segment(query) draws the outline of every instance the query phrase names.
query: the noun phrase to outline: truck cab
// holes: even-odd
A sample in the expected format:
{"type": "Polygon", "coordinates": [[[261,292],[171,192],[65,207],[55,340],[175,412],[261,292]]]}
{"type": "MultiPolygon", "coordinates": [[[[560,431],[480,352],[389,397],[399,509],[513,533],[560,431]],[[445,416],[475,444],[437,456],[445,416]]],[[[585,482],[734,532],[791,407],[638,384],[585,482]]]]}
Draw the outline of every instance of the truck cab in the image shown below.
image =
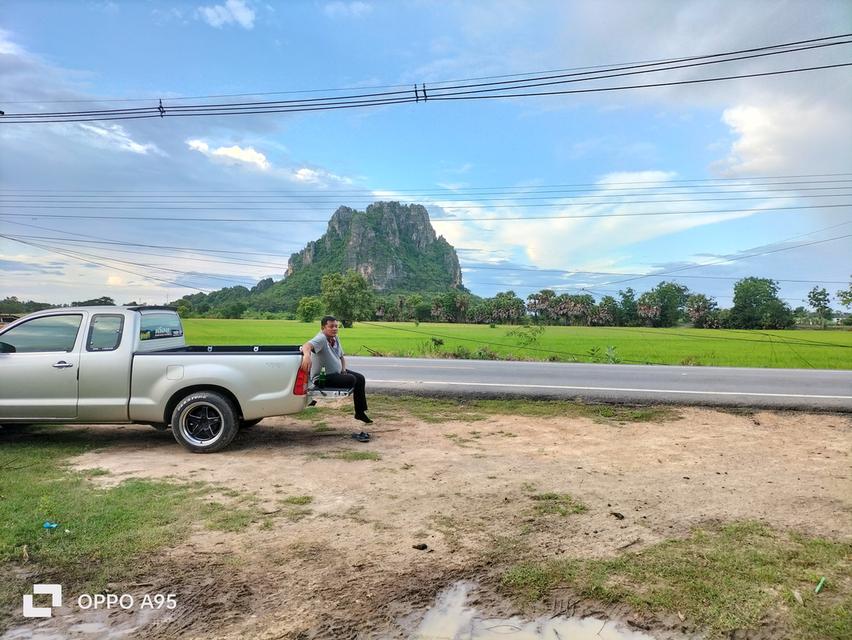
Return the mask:
{"type": "Polygon", "coordinates": [[[148,351],[185,346],[183,331],[179,318],[173,309],[165,307],[78,307],[42,311],[26,317],[5,328],[0,335],[0,370],[3,380],[0,384],[0,421],[33,421],[46,422],[76,420],[81,413],[90,421],[124,421],[128,419],[127,394],[130,384],[133,354],[137,351],[148,351]]]}

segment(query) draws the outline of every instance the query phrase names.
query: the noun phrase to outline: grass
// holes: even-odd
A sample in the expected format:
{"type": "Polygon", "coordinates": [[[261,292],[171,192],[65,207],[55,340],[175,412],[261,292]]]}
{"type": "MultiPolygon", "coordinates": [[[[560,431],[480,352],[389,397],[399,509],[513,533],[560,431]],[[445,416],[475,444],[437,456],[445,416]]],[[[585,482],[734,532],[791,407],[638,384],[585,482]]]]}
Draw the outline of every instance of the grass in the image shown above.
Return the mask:
{"type": "MultiPolygon", "coordinates": [[[[351,355],[369,355],[369,349],[386,355],[447,357],[463,348],[473,352],[483,343],[500,358],[590,362],[608,362],[607,349],[612,346],[617,359],[626,363],[647,363],[701,366],[852,369],[852,331],[790,330],[777,331],[711,330],[685,328],[547,327],[532,349],[523,349],[517,337],[507,336],[510,326],[467,325],[432,323],[356,323],[354,327],[341,330],[341,340],[351,355]],[[444,344],[435,348],[430,337],[442,339],[444,344]]],[[[317,332],[319,324],[280,320],[238,320],[184,319],[184,326],[189,344],[301,344],[317,332]]]]}
{"type": "Polygon", "coordinates": [[[366,461],[377,461],[381,460],[380,454],[372,451],[356,451],[348,450],[346,451],[340,451],[316,453],[312,453],[308,455],[309,458],[318,459],[335,459],[349,462],[366,461]]]}
{"type": "Polygon", "coordinates": [[[691,624],[708,631],[711,638],[727,637],[736,629],[753,629],[770,619],[780,627],[777,637],[796,638],[800,640],[839,640],[852,635],[852,544],[774,531],[761,523],[744,522],[709,530],[697,530],[687,539],[662,542],[645,550],[608,559],[576,560],[518,564],[503,575],[502,585],[511,594],[522,601],[531,602],[543,599],[558,585],[569,585],[581,596],[606,603],[624,603],[639,611],[661,614],[683,614],[691,624]],[[813,589],[822,575],[827,577],[827,586],[818,596],[813,589]],[[793,596],[793,589],[801,594],[804,604],[800,606],[793,596]]]}
{"type": "MultiPolygon", "coordinates": [[[[237,531],[246,528],[257,516],[256,510],[243,502],[236,508],[219,502],[205,502],[205,497],[216,491],[204,483],[184,483],[131,479],[109,488],[98,488],[90,479],[108,473],[100,468],[78,472],[67,469],[66,460],[94,448],[85,430],[65,430],[55,427],[32,427],[11,433],[0,432],[0,613],[20,605],[20,597],[34,577],[43,582],[59,582],[72,592],[98,592],[115,580],[132,580],[146,566],[138,560],[183,540],[197,523],[214,530],[237,531]],[[55,529],[44,529],[44,522],[58,523],[55,529]]],[[[110,444],[109,437],[100,436],[99,447],[110,444]]]]}
{"type": "Polygon", "coordinates": [[[535,501],[534,510],[540,515],[554,514],[562,516],[566,516],[572,514],[580,514],[584,513],[588,510],[587,506],[578,500],[567,494],[549,493],[543,493],[530,496],[531,500],[535,501]]]}
{"type": "Polygon", "coordinates": [[[259,513],[254,509],[242,508],[236,508],[232,506],[217,502],[212,502],[204,505],[201,512],[205,519],[205,525],[207,529],[229,532],[237,532],[243,530],[259,517],[259,513]]]}
{"type": "Polygon", "coordinates": [[[308,495],[295,495],[286,497],[280,500],[280,504],[284,506],[284,517],[291,522],[297,522],[313,514],[313,510],[306,506],[313,503],[313,497],[308,495]]]}

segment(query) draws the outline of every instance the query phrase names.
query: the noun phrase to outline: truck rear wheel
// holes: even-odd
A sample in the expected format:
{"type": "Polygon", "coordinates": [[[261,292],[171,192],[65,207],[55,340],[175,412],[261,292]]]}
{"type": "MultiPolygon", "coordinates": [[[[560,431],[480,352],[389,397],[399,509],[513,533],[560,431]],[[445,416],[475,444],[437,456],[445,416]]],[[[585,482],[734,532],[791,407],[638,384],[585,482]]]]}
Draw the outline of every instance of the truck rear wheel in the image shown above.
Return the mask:
{"type": "Polygon", "coordinates": [[[174,437],[181,444],[192,452],[201,453],[208,453],[222,450],[232,441],[238,430],[238,424],[236,412],[230,400],[221,394],[213,391],[201,391],[190,394],[180,401],[173,412],[171,424],[174,437]]]}

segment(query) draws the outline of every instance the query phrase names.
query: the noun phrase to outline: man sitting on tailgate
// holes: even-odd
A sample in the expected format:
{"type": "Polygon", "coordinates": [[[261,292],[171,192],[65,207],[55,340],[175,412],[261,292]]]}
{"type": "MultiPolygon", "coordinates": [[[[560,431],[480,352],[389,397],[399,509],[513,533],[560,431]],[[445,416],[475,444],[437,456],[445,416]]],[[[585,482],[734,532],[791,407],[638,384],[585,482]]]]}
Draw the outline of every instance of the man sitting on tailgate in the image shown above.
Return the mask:
{"type": "Polygon", "coordinates": [[[365,388],[365,376],[346,367],[344,351],[338,337],[339,323],[334,316],[324,316],[321,321],[321,331],[301,347],[302,359],[301,368],[306,372],[310,372],[310,379],[317,383],[321,370],[325,370],[324,381],[320,382],[318,386],[349,388],[354,388],[354,400],[355,418],[367,424],[373,423],[366,413],[367,407],[365,388]],[[315,359],[311,354],[316,354],[315,359]]]}

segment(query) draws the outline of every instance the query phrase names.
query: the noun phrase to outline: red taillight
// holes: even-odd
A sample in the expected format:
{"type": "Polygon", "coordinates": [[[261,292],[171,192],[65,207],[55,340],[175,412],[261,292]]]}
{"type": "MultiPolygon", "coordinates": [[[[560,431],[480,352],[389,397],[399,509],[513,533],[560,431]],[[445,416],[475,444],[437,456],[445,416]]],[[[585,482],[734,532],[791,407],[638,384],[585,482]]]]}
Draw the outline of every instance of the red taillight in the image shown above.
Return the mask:
{"type": "Polygon", "coordinates": [[[299,367],[295,381],[293,390],[293,394],[299,396],[306,395],[306,389],[308,381],[309,374],[305,371],[299,367]]]}

